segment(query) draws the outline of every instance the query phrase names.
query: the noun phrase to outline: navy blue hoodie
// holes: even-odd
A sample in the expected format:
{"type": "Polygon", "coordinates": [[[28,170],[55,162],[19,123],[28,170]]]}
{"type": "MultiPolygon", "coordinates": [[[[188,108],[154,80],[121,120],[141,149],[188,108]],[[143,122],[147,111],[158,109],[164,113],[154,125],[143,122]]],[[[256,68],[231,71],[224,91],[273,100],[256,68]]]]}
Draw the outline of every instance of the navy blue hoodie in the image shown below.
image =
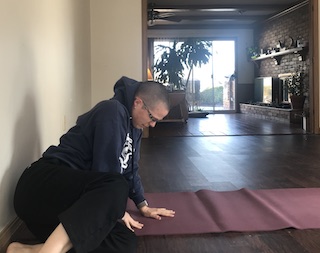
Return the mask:
{"type": "Polygon", "coordinates": [[[58,146],[51,146],[43,153],[43,157],[48,158],[57,158],[75,169],[108,172],[117,172],[123,174],[129,183],[130,189],[129,197],[134,201],[136,205],[140,203],[144,200],[144,192],[138,172],[138,163],[140,156],[140,149],[142,130],[133,127],[131,120],[131,109],[133,104],[135,92],[140,83],[127,77],[123,77],[116,82],[114,89],[114,96],[112,99],[103,101],[99,103],[88,112],[78,117],[76,125],[60,138],[60,142],[58,146]]]}

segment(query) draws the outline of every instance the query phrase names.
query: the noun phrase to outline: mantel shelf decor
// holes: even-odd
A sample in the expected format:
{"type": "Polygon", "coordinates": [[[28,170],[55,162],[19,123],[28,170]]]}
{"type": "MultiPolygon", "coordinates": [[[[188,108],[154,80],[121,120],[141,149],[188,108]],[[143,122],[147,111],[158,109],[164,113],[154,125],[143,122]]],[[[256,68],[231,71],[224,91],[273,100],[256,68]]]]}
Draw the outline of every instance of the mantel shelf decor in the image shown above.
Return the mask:
{"type": "Polygon", "coordinates": [[[261,55],[251,59],[253,61],[260,61],[264,59],[271,58],[275,59],[277,65],[279,65],[283,56],[289,54],[297,54],[301,57],[300,60],[304,61],[308,51],[308,47],[295,47],[297,48],[292,48],[283,50],[278,52],[276,52],[269,54],[261,55]]]}

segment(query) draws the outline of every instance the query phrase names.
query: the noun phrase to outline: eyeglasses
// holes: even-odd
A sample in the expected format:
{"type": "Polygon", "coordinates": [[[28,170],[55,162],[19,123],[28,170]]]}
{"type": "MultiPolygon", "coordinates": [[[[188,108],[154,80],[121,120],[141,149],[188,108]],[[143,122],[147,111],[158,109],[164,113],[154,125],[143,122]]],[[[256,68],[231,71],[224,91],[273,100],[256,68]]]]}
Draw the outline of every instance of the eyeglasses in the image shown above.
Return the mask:
{"type": "Polygon", "coordinates": [[[149,115],[149,117],[152,122],[158,122],[159,120],[153,116],[148,108],[148,107],[143,100],[142,100],[144,107],[147,111],[149,115]]]}

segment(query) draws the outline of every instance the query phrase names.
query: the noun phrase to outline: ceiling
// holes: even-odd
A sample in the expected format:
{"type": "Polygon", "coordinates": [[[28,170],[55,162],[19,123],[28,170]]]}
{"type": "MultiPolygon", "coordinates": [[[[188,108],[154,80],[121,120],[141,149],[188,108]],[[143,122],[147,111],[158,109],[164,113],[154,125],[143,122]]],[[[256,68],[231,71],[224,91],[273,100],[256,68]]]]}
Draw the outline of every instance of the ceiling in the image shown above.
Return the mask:
{"type": "Polygon", "coordinates": [[[148,29],[180,29],[209,28],[213,28],[217,27],[222,28],[250,28],[263,21],[291,11],[308,4],[309,0],[270,0],[266,1],[256,0],[148,0],[148,29]]]}

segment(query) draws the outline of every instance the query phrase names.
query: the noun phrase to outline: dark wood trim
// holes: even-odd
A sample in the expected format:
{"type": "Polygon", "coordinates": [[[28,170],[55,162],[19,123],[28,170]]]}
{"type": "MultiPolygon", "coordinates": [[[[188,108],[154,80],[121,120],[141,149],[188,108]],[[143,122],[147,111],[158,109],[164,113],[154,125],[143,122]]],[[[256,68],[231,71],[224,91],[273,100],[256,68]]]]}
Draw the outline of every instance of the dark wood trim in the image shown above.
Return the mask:
{"type": "Polygon", "coordinates": [[[171,30],[176,29],[174,30],[195,29],[193,30],[200,29],[246,29],[254,29],[256,25],[255,22],[254,24],[250,24],[240,25],[233,24],[227,25],[228,24],[223,25],[219,24],[198,24],[200,25],[193,24],[179,25],[181,24],[173,25],[161,25],[149,26],[148,30],[171,30]]]}
{"type": "Polygon", "coordinates": [[[320,61],[319,54],[319,23],[318,25],[319,17],[319,5],[318,0],[313,0],[310,7],[311,19],[311,40],[310,38],[311,45],[310,49],[312,50],[310,53],[311,58],[310,59],[310,67],[309,94],[312,94],[309,99],[310,99],[310,128],[311,126],[310,132],[317,134],[320,134],[320,120],[319,116],[320,110],[319,105],[320,107],[319,98],[319,84],[320,80],[319,75],[319,59],[320,61]]]}
{"type": "Polygon", "coordinates": [[[148,55],[147,48],[147,28],[148,30],[147,23],[147,0],[141,0],[142,22],[142,77],[143,81],[147,81],[147,59],[148,55]]]}
{"type": "Polygon", "coordinates": [[[7,248],[11,241],[12,236],[17,232],[22,225],[24,223],[18,218],[16,218],[2,230],[0,234],[0,253],[5,253],[7,248]]]}
{"type": "MultiPolygon", "coordinates": [[[[148,65],[147,61],[148,57],[148,47],[147,28],[148,30],[147,21],[148,17],[147,16],[147,9],[148,7],[147,0],[141,0],[142,20],[142,66],[142,79],[143,81],[147,81],[148,77],[147,76],[147,71],[148,65]]],[[[149,136],[149,129],[147,128],[146,127],[143,131],[143,138],[148,138],[149,136]]]]}
{"type": "Polygon", "coordinates": [[[177,10],[182,11],[189,11],[194,10],[201,11],[201,10],[205,11],[209,11],[213,9],[233,9],[248,10],[252,11],[257,10],[274,10],[279,8],[284,9],[291,7],[291,5],[289,4],[276,5],[276,6],[268,4],[260,5],[262,4],[239,4],[241,5],[233,4],[216,4],[212,3],[214,4],[209,4],[205,5],[201,4],[190,4],[186,5],[180,4],[182,5],[172,4],[166,4],[148,5],[149,9],[153,8],[155,10],[164,10],[164,9],[168,12],[176,12],[177,10]]]}
{"type": "Polygon", "coordinates": [[[267,22],[268,22],[275,19],[279,18],[286,15],[299,9],[307,5],[308,3],[309,5],[309,0],[306,0],[304,1],[281,12],[265,20],[267,22]]]}

